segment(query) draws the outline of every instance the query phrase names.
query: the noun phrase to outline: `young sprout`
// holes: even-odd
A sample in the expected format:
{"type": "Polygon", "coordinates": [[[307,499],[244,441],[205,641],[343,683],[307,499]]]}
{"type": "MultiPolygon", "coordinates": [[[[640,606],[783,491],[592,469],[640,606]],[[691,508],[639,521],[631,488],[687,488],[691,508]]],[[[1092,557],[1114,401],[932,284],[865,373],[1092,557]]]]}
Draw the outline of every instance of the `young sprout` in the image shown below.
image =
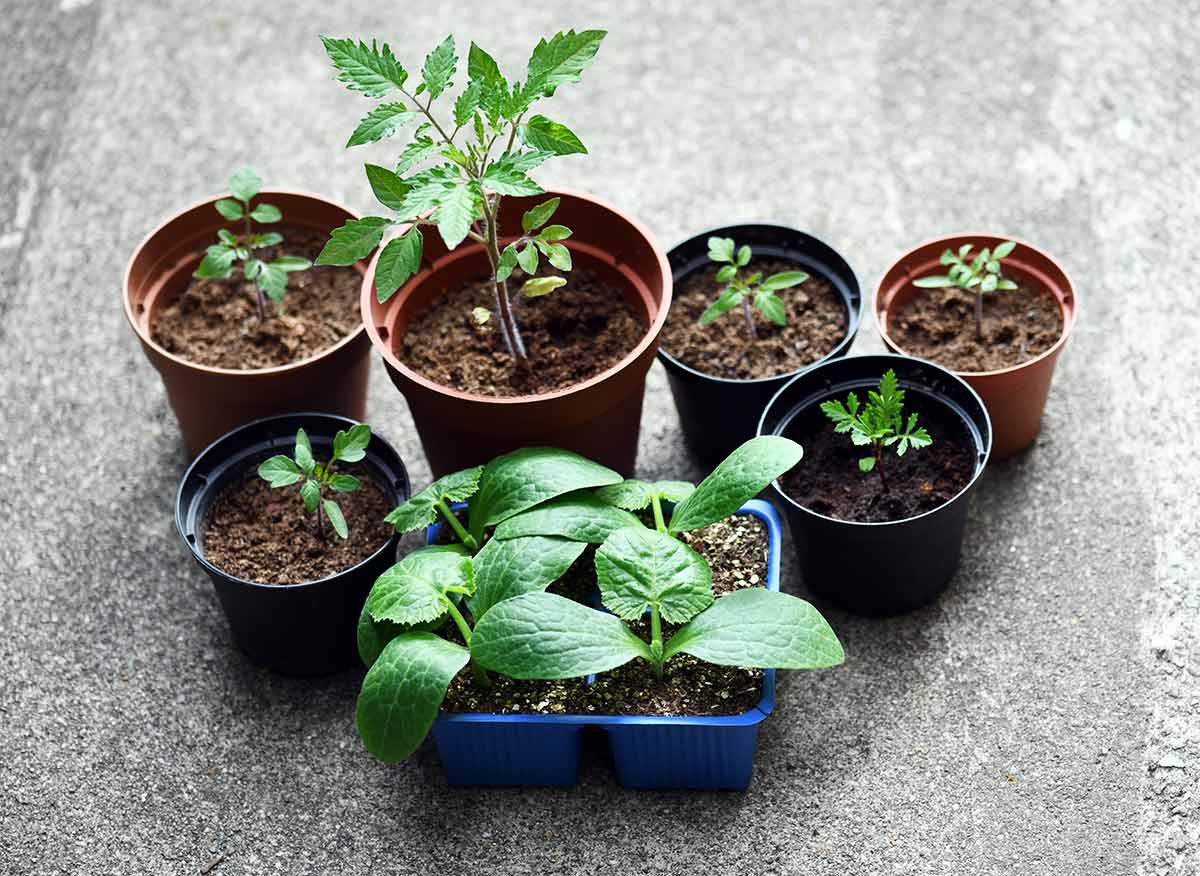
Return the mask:
{"type": "Polygon", "coordinates": [[[975,312],[976,336],[982,340],[983,295],[998,290],[1008,291],[1017,289],[1016,283],[1004,277],[1001,271],[1001,260],[1011,254],[1017,245],[1012,241],[1004,241],[991,250],[985,247],[969,264],[966,260],[973,247],[969,244],[962,244],[956,253],[950,249],[945,250],[938,261],[949,268],[947,275],[932,275],[914,280],[912,285],[922,288],[943,288],[955,286],[975,293],[975,312]]]}
{"type": "Polygon", "coordinates": [[[371,216],[351,221],[334,231],[316,263],[349,265],[367,256],[381,241],[389,226],[404,226],[406,232],[386,243],[379,257],[375,278],[377,298],[385,302],[419,269],[423,247],[422,227],[436,226],[447,248],[452,250],[468,238],[484,246],[491,268],[494,308],[474,307],[469,317],[480,326],[495,318],[507,352],[518,363],[528,358],[514,311],[521,298],[546,296],[567,283],[561,276],[535,276],[542,258],[563,272],[572,269],[571,252],[561,243],[573,233],[566,226],[548,223],[559,205],[559,198],[548,199],[523,214],[521,235],[506,245],[498,220],[502,197],[539,195],[545,190],[528,175],[550,157],[588,152],[577,136],[565,126],[531,110],[540,99],[552,97],[559,86],[577,81],[597,52],[605,30],[567,31],[539,41],[528,62],[525,83],[506,81],[493,57],[472,42],[467,58],[467,85],[454,101],[448,119],[439,120],[432,105],[450,89],[459,59],[450,35],[427,56],[415,89],[408,84],[409,74],[386,44],[322,37],[325,48],[344,85],[376,100],[396,91],[403,99],[382,103],[369,112],[347,142],[349,148],[390,137],[410,122],[421,120],[394,169],[366,164],[367,177],[380,204],[396,213],[393,218],[371,216]],[[508,279],[518,265],[528,277],[517,292],[509,294],[508,279]],[[417,172],[409,172],[431,158],[433,165],[417,172]]]}
{"type": "Polygon", "coordinates": [[[752,341],[758,339],[752,308],[758,310],[764,318],[780,326],[786,325],[787,317],[785,305],[776,292],[799,285],[808,279],[809,275],[802,271],[789,271],[774,274],[764,279],[759,271],[743,278],[739,271],[749,263],[753,252],[747,244],[735,249],[735,241],[729,238],[710,237],[708,241],[708,256],[711,261],[722,264],[716,275],[717,283],[725,284],[719,296],[700,316],[699,322],[703,327],[708,325],[721,316],[741,304],[747,332],[752,341]]]}
{"type": "Polygon", "coordinates": [[[865,473],[874,470],[878,472],[884,491],[889,490],[883,464],[883,448],[895,445],[897,456],[904,456],[909,447],[920,448],[932,445],[932,438],[924,427],[917,427],[918,413],[911,413],[905,423],[903,417],[903,400],[906,392],[898,388],[895,372],[890,368],[881,378],[877,391],[868,390],[868,401],[859,413],[860,404],[855,392],[849,392],[845,405],[839,400],[830,400],[821,404],[821,409],[834,424],[836,433],[849,433],[853,444],[857,446],[872,446],[872,455],[859,459],[859,469],[865,473]]]}
{"type": "Polygon", "coordinates": [[[306,512],[316,514],[316,524],[318,535],[325,537],[323,517],[327,516],[334,531],[341,540],[348,538],[348,528],[340,506],[331,498],[325,498],[326,491],[334,493],[350,493],[360,488],[361,482],[353,476],[335,471],[336,462],[353,463],[363,460],[371,435],[370,426],[359,423],[348,430],[339,430],[334,437],[332,457],[323,465],[315,460],[309,439],[303,428],[297,430],[293,458],[280,454],[267,459],[258,468],[258,474],[273,488],[286,487],[303,481],[299,494],[306,512]]]}
{"type": "Polygon", "coordinates": [[[268,262],[252,255],[253,251],[283,243],[283,236],[276,232],[256,233],[252,223],[273,224],[282,220],[282,212],[274,205],[260,202],[252,207],[251,202],[261,189],[262,181],[251,167],[244,166],[233,173],[228,182],[233,198],[222,198],[214,204],[221,216],[230,221],[243,220],[243,232],[240,236],[222,227],[218,232],[218,242],[207,247],[206,254],[192,276],[203,279],[225,279],[230,276],[235,265],[240,264],[244,277],[255,283],[258,319],[265,319],[265,298],[279,303],[285,294],[290,273],[306,270],[312,265],[307,259],[284,255],[268,262]]]}

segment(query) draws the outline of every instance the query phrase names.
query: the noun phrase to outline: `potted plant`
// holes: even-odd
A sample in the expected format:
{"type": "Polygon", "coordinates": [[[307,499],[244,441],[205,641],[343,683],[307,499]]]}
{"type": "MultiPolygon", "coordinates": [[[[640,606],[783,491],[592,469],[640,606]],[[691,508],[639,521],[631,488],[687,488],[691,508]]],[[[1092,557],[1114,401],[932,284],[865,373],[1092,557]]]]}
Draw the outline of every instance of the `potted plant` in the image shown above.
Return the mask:
{"type": "Polygon", "coordinates": [[[658,356],[665,368],[688,447],[707,464],[713,464],[753,435],[761,410],[778,389],[799,371],[825,359],[843,356],[852,344],[861,319],[863,300],[856,277],[844,258],[826,244],[798,230],[778,225],[750,224],[718,228],[699,234],[669,251],[675,289],[658,356]]]}
{"type": "Polygon", "coordinates": [[[356,216],[347,208],[312,194],[280,189],[262,190],[260,177],[245,166],[231,175],[228,195],[205,199],[167,219],[138,245],[124,273],[123,296],[125,314],[151,364],[159,371],[190,457],[234,427],[259,418],[313,406],[359,420],[364,416],[370,349],[356,305],[363,267],[310,267],[331,229],[356,216]]]}
{"type": "Polygon", "coordinates": [[[362,602],[377,577],[394,562],[398,537],[384,519],[389,508],[406,499],[410,491],[406,469],[394,449],[365,425],[333,414],[299,413],[258,420],[231,431],[203,451],[185,472],[176,498],[176,525],[193,558],[211,578],[237,645],[257,663],[288,675],[320,675],[352,666],[356,658],[356,624],[362,602]]]}
{"type": "Polygon", "coordinates": [[[987,462],[991,446],[991,425],[986,408],[970,386],[947,370],[923,360],[893,355],[872,355],[828,361],[794,378],[769,402],[758,425],[760,434],[786,436],[805,444],[805,461],[772,485],[787,512],[806,587],[839,606],[865,615],[889,615],[911,610],[934,600],[947,587],[959,563],[969,498],[987,462]]]}
{"type": "Polygon", "coordinates": [[[773,668],[821,668],[842,662],[842,648],[820,614],[806,602],[778,592],[778,522],[768,504],[746,501],[801,458],[798,444],[765,436],[740,447],[701,484],[610,480],[584,489],[522,455],[583,462],[561,451],[520,451],[491,463],[479,473],[461,473],[421,501],[424,512],[397,509],[405,527],[430,518],[454,493],[468,496],[467,526],[453,525],[457,539],[412,553],[377,582],[364,607],[359,644],[369,669],[358,702],[358,727],[369,750],[386,761],[406,759],[431,729],[452,784],[573,784],[583,728],[602,727],[610,741],[621,783],[636,787],[745,787],[750,779],[758,725],[773,708],[773,668]],[[736,513],[765,522],[760,542],[753,542],[756,524],[743,528],[729,521],[736,513]],[[500,704],[487,712],[444,707],[448,700],[500,704]],[[630,698],[641,698],[639,714],[622,714],[630,698]]]}
{"type": "Polygon", "coordinates": [[[363,280],[361,306],[368,333],[408,404],[435,476],[477,464],[507,450],[538,444],[562,446],[628,473],[633,469],[645,379],[670,300],[671,283],[664,255],[640,223],[601,200],[572,191],[544,192],[529,174],[550,157],[587,152],[576,134],[533,110],[560,86],[578,80],[606,33],[597,30],[560,33],[534,47],[524,84],[507,81],[490,55],[473,43],[467,57],[467,85],[447,111],[434,106],[448,92],[459,60],[451,36],[427,56],[416,86],[388,46],[325,38],[325,46],[342,82],[372,98],[388,98],[364,117],[347,146],[380,140],[413,123],[417,126],[395,169],[367,165],[367,175],[377,198],[394,216],[366,216],[335,231],[317,264],[344,264],[377,252],[363,280]],[[399,233],[380,247],[390,228],[399,233]]]}
{"type": "Polygon", "coordinates": [[[1037,436],[1056,363],[1077,321],[1078,301],[1074,286],[1062,266],[1048,254],[1030,244],[990,234],[957,234],[930,240],[899,256],[885,272],[876,290],[875,313],[881,336],[892,351],[929,359],[957,373],[977,391],[987,406],[995,431],[993,457],[1004,460],[1029,446],[1037,436]]]}

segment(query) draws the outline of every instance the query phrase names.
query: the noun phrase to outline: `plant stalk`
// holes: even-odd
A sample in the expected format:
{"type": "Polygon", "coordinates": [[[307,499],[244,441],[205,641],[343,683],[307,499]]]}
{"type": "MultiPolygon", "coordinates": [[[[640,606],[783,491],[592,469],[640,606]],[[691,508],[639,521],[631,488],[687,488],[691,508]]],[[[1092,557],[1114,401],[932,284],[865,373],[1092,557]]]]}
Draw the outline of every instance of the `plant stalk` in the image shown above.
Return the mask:
{"type": "Polygon", "coordinates": [[[753,311],[748,297],[743,297],[741,302],[746,323],[748,333],[752,341],[756,341],[758,338],[757,332],[754,324],[753,311]]]}
{"type": "MultiPolygon", "coordinates": [[[[243,206],[244,232],[243,243],[249,252],[249,239],[252,233],[252,227],[249,212],[250,205],[247,201],[243,206]]],[[[256,282],[255,287],[258,321],[261,322],[265,320],[265,298],[261,289],[256,282]]]]}
{"type": "Polygon", "coordinates": [[[655,604],[651,606],[651,652],[654,659],[653,665],[655,674],[658,679],[663,679],[663,666],[662,653],[663,649],[662,638],[661,620],[658,606],[655,604]]]}
{"type": "MultiPolygon", "coordinates": [[[[459,609],[449,597],[442,597],[447,609],[459,630],[469,650],[472,634],[472,630],[459,609]]],[[[486,671],[471,658],[470,665],[476,683],[483,687],[491,687],[491,681],[486,671]]]]}
{"type": "Polygon", "coordinates": [[[879,474],[882,486],[883,492],[889,492],[888,482],[884,472],[884,467],[882,462],[883,456],[883,447],[882,442],[874,442],[874,449],[876,462],[875,467],[879,474]]]}
{"type": "Polygon", "coordinates": [[[977,290],[975,300],[975,312],[976,334],[979,340],[983,339],[982,325],[983,313],[983,294],[981,290],[977,290]]]}
{"type": "Polygon", "coordinates": [[[500,256],[498,244],[498,206],[489,204],[485,195],[484,201],[486,250],[491,268],[498,320],[507,350],[514,359],[522,361],[528,357],[510,305],[506,281],[496,279],[500,256]]]}
{"type": "Polygon", "coordinates": [[[479,548],[478,541],[465,529],[444,500],[439,500],[434,505],[442,515],[461,542],[474,554],[479,548]]]}
{"type": "Polygon", "coordinates": [[[323,512],[323,506],[319,498],[316,511],[317,534],[323,541],[325,537],[324,529],[323,512]]]}
{"type": "Polygon", "coordinates": [[[663,511],[661,505],[661,500],[659,496],[655,495],[652,499],[652,505],[656,530],[661,533],[665,534],[669,534],[665,521],[663,511]]]}

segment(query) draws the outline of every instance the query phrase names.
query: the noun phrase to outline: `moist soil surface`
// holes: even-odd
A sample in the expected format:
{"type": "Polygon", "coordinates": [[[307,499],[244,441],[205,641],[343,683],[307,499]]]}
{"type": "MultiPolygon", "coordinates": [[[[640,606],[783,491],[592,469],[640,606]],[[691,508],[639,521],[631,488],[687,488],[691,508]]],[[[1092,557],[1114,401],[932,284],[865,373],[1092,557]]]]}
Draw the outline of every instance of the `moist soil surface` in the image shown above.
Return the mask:
{"type": "MultiPolygon", "coordinates": [[[[680,655],[667,662],[663,680],[656,679],[649,665],[639,659],[602,675],[589,687],[582,678],[557,681],[515,681],[492,674],[492,687],[482,688],[475,684],[468,666],[452,682],[442,709],[448,712],[534,713],[551,714],[735,715],[754,707],[762,697],[762,670],[709,665],[687,655],[680,655]]],[[[683,536],[684,540],[708,561],[713,572],[713,590],[717,598],[735,590],[753,586],[766,586],[768,533],[763,522],[752,516],[737,516],[683,536]]],[[[589,605],[595,593],[594,547],[589,547],[563,578],[548,589],[589,605]]],[[[648,620],[630,624],[636,634],[650,641],[648,620]]],[[[679,627],[663,623],[664,642],[679,627]]],[[[447,629],[442,634],[457,641],[457,631],[447,629]]]]}
{"type": "MultiPolygon", "coordinates": [[[[714,265],[697,270],[686,276],[676,289],[662,337],[662,346],[673,356],[685,364],[706,374],[729,379],[752,379],[770,377],[795,371],[818,360],[833,350],[846,337],[847,315],[844,300],[827,280],[809,271],[810,278],[800,285],[777,292],[787,308],[787,324],[781,327],[764,319],[757,311],[752,312],[758,340],[751,340],[741,308],[735,308],[706,327],[699,324],[700,315],[716,298],[722,286],[715,279],[718,268],[714,265]]],[[[775,259],[752,260],[742,273],[762,272],[765,277],[775,273],[803,269],[797,263],[775,259]]]]}
{"type": "Polygon", "coordinates": [[[975,295],[956,288],[923,290],[898,309],[888,320],[888,334],[905,353],[934,361],[957,372],[977,372],[998,370],[1018,365],[1043,353],[1057,342],[1063,331],[1061,312],[1055,296],[1026,280],[1015,290],[985,294],[983,301],[982,339],[977,336],[974,315],[975,295]]]}
{"type": "MultiPolygon", "coordinates": [[[[870,454],[870,447],[853,446],[847,434],[835,433],[833,425],[815,405],[795,419],[786,434],[804,447],[804,460],[781,479],[785,493],[806,508],[834,519],[861,522],[890,522],[916,516],[945,504],[969,483],[975,471],[976,447],[965,426],[956,416],[934,400],[909,389],[905,399],[905,418],[913,410],[919,414],[918,426],[925,426],[934,442],[928,447],[910,450],[902,457],[889,447],[874,472],[861,473],[857,460],[870,454]],[[888,482],[885,491],[880,469],[888,482]]],[[[836,396],[844,401],[846,392],[836,396]]],[[[866,391],[857,391],[861,400],[866,391]]]]}
{"type": "MultiPolygon", "coordinates": [[[[436,296],[435,305],[416,315],[397,344],[396,354],[404,363],[434,382],[460,391],[496,397],[534,395],[563,389],[584,381],[612,367],[637,346],[647,330],[619,288],[604,283],[585,268],[567,273],[567,285],[544,297],[520,300],[514,311],[528,354],[528,365],[517,364],[506,352],[495,314],[493,286],[485,277],[436,296]],[[490,321],[481,326],[475,323],[471,314],[477,306],[493,311],[490,321]]],[[[522,274],[517,270],[509,284],[511,290],[520,287],[522,274]]]]}
{"type": "Polygon", "coordinates": [[[392,509],[386,494],[353,465],[338,470],[358,476],[363,486],[351,493],[339,493],[334,497],[342,511],[350,534],[346,540],[339,540],[326,519],[324,537],[317,534],[315,515],[305,512],[298,493],[299,485],[274,490],[251,469],[245,479],[231,484],[217,498],[203,521],[203,546],[205,558],[222,570],[245,580],[267,584],[293,584],[318,580],[348,569],[369,557],[389,540],[395,531],[382,520],[392,509]]]}
{"type": "MultiPolygon", "coordinates": [[[[244,279],[240,266],[225,280],[192,278],[185,292],[157,312],[150,327],[153,339],[168,351],[200,365],[243,370],[280,366],[308,359],[329,348],[361,327],[359,297],[362,275],[353,267],[315,266],[305,271],[288,274],[288,290],[280,303],[265,301],[266,319],[258,319],[256,286],[244,279]]],[[[283,235],[285,243],[255,251],[255,255],[267,261],[285,254],[315,260],[329,235],[310,229],[267,226],[283,235]]]]}

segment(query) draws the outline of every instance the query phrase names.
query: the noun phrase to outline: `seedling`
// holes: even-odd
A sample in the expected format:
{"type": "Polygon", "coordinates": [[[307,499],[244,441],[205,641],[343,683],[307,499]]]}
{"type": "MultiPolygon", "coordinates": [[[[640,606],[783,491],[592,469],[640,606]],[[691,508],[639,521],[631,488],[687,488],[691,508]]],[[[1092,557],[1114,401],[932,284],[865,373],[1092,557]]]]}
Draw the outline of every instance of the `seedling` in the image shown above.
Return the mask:
{"type": "Polygon", "coordinates": [[[283,236],[277,232],[256,232],[252,223],[273,224],[282,220],[282,214],[278,207],[267,203],[250,204],[261,189],[262,181],[251,167],[245,166],[234,172],[228,181],[233,198],[222,198],[214,205],[222,217],[230,221],[243,220],[243,233],[238,235],[224,228],[217,230],[218,242],[207,247],[206,253],[192,276],[203,279],[228,279],[237,265],[246,279],[255,283],[257,312],[260,321],[265,319],[265,299],[279,303],[285,295],[290,273],[307,270],[312,264],[308,259],[284,255],[267,262],[253,255],[254,251],[283,243],[283,236]]]}
{"type": "Polygon", "coordinates": [[[1018,288],[1016,283],[1004,277],[1001,271],[1001,261],[1013,252],[1017,244],[1012,241],[1006,241],[990,249],[985,247],[968,264],[967,259],[973,246],[965,243],[955,252],[947,248],[940,257],[940,264],[949,268],[948,274],[923,277],[913,281],[913,285],[922,288],[943,288],[955,286],[975,293],[975,324],[977,337],[982,339],[983,295],[997,290],[1010,291],[1018,288]]]}
{"type": "Polygon", "coordinates": [[[406,227],[402,235],[389,241],[380,253],[375,278],[378,299],[385,302],[419,269],[423,248],[422,227],[435,226],[449,250],[469,238],[484,247],[492,270],[494,308],[474,307],[470,317],[479,325],[496,318],[505,349],[517,363],[528,359],[514,310],[521,299],[548,295],[567,283],[561,276],[536,276],[542,257],[561,272],[572,268],[571,252],[561,243],[573,233],[565,225],[548,224],[560,203],[556,197],[546,200],[523,214],[521,235],[506,245],[498,220],[502,197],[538,195],[545,191],[528,174],[551,157],[588,152],[577,136],[565,126],[540,114],[528,115],[536,102],[553,95],[560,85],[577,81],[594,56],[606,31],[568,31],[539,41],[528,62],[525,83],[507,81],[489,54],[472,42],[467,59],[467,85],[455,100],[449,119],[440,122],[432,107],[450,88],[459,61],[451,35],[426,57],[417,87],[409,88],[409,75],[388,46],[323,37],[324,46],[344,85],[371,98],[383,98],[395,90],[403,99],[380,104],[365,116],[346,144],[350,147],[378,141],[421,119],[412,139],[400,154],[395,170],[367,163],[366,174],[378,201],[394,213],[394,217],[371,216],[351,221],[335,231],[316,263],[349,265],[369,255],[392,225],[406,227]],[[509,294],[508,280],[519,265],[527,278],[517,292],[509,294]],[[413,169],[433,159],[433,164],[413,173],[413,169]]]}
{"type": "Polygon", "coordinates": [[[357,477],[334,470],[337,463],[354,463],[363,459],[371,438],[370,426],[358,423],[349,430],[340,430],[335,434],[331,459],[322,465],[315,460],[310,441],[303,428],[297,430],[293,456],[275,455],[259,465],[258,474],[274,488],[281,488],[303,482],[299,490],[299,496],[306,512],[316,514],[316,527],[319,536],[325,538],[324,517],[328,517],[331,527],[340,539],[348,538],[348,528],[343,514],[337,502],[325,496],[330,493],[348,493],[360,489],[361,483],[357,477]]]}
{"type": "Polygon", "coordinates": [[[729,238],[710,237],[708,241],[708,258],[722,265],[716,275],[717,282],[725,285],[718,297],[700,316],[699,324],[707,326],[726,313],[740,306],[743,314],[747,333],[751,340],[756,340],[758,335],[754,322],[753,310],[757,310],[766,319],[779,326],[787,325],[787,312],[783,301],[776,293],[780,290],[795,287],[808,279],[809,275],[802,271],[789,271],[774,274],[765,278],[757,271],[743,278],[739,269],[747,266],[752,256],[752,249],[747,244],[735,249],[735,241],[729,238]]]}
{"type": "Polygon", "coordinates": [[[910,447],[918,449],[932,445],[932,439],[925,427],[917,427],[918,413],[910,413],[905,424],[903,416],[904,390],[899,389],[894,371],[890,369],[882,376],[877,390],[869,390],[867,402],[860,412],[860,401],[853,391],[849,392],[845,404],[836,399],[823,402],[820,408],[834,424],[836,433],[848,433],[854,446],[871,446],[873,455],[861,457],[858,464],[863,473],[877,471],[884,491],[889,490],[883,464],[884,448],[895,445],[897,456],[904,456],[910,447]]]}

